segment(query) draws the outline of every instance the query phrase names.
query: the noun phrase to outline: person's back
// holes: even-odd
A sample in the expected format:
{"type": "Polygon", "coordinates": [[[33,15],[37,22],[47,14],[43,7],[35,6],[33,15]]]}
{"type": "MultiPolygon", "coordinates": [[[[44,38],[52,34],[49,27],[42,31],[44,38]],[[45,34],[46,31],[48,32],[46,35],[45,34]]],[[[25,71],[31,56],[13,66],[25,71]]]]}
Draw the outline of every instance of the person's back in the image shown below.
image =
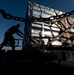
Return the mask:
{"type": "Polygon", "coordinates": [[[19,25],[14,26],[11,27],[6,31],[12,34],[16,33],[18,31],[19,25]]]}

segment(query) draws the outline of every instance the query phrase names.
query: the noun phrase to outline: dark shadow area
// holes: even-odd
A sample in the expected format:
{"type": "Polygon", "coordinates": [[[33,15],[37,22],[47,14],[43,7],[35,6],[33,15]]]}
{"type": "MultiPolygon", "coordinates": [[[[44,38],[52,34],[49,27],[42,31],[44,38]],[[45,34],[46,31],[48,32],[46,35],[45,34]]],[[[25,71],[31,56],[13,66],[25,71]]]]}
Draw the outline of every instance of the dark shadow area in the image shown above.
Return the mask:
{"type": "Polygon", "coordinates": [[[3,49],[1,52],[0,50],[0,64],[1,72],[9,73],[10,71],[13,75],[16,71],[16,73],[21,73],[25,74],[25,73],[29,74],[30,72],[30,74],[43,73],[54,74],[54,72],[57,73],[62,72],[60,73],[68,72],[72,72],[74,69],[74,67],[72,66],[65,66],[60,63],[56,63],[53,61],[58,61],[57,58],[57,56],[55,54],[51,53],[44,52],[37,50],[26,50],[22,51],[21,49],[21,51],[17,50],[18,51],[14,51],[8,50],[6,53],[3,49]]]}

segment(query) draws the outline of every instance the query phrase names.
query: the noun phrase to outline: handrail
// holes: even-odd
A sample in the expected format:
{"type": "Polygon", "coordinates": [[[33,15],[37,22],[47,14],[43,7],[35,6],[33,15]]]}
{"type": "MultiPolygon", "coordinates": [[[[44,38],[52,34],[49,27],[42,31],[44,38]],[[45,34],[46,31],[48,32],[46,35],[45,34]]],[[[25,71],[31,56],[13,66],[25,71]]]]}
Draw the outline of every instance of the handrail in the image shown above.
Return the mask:
{"type": "MultiPolygon", "coordinates": [[[[15,47],[22,47],[23,46],[22,41],[23,43],[23,39],[15,39],[15,47]],[[20,43],[21,43],[21,44],[20,45],[20,43]]],[[[10,46],[10,42],[8,42],[6,46],[10,46]]]]}

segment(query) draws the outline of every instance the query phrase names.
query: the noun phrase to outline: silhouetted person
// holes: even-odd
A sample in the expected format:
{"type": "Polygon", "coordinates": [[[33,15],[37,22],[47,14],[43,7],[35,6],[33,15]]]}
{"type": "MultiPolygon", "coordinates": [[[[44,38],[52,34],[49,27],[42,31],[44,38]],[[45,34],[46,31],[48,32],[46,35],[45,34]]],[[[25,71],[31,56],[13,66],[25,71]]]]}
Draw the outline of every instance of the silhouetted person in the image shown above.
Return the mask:
{"type": "Polygon", "coordinates": [[[5,32],[4,36],[4,40],[3,41],[0,45],[0,51],[4,45],[5,47],[9,41],[11,48],[12,46],[12,50],[15,50],[15,41],[13,36],[11,36],[15,33],[21,37],[23,37],[24,34],[18,29],[20,26],[20,24],[18,24],[16,25],[11,27],[5,32]]]}

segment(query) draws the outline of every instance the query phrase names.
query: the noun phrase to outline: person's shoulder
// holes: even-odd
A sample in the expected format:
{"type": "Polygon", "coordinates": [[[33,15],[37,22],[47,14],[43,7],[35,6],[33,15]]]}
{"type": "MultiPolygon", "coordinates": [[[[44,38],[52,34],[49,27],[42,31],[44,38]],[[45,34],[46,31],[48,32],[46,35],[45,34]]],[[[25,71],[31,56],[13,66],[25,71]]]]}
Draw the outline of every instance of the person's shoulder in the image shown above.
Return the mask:
{"type": "Polygon", "coordinates": [[[17,27],[15,26],[10,26],[13,27],[17,27]]]}
{"type": "Polygon", "coordinates": [[[10,27],[12,28],[15,29],[19,29],[15,26],[10,27]]]}
{"type": "Polygon", "coordinates": [[[11,26],[18,29],[17,26],[13,25],[15,26],[11,26]]]}

